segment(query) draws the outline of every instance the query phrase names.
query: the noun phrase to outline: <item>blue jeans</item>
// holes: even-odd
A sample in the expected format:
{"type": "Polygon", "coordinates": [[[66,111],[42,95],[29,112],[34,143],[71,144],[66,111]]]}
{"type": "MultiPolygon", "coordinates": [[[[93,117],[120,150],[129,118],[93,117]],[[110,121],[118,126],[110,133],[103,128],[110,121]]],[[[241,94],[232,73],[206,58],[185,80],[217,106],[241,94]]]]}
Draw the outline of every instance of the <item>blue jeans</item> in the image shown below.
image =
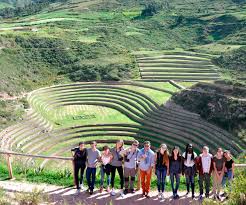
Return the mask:
{"type": "Polygon", "coordinates": [[[172,188],[173,194],[174,196],[177,195],[178,187],[179,189],[180,179],[180,175],[177,173],[170,173],[171,186],[172,188]],[[174,177],[176,180],[176,185],[174,189],[174,186],[174,177]]]}
{"type": "Polygon", "coordinates": [[[158,191],[160,192],[160,191],[164,192],[165,188],[165,182],[166,178],[167,170],[166,168],[156,168],[157,182],[158,191]]]}
{"type": "Polygon", "coordinates": [[[93,168],[87,167],[86,174],[87,181],[89,189],[89,190],[93,191],[94,189],[95,182],[96,176],[96,168],[93,168]]]}
{"type": "Polygon", "coordinates": [[[223,188],[225,188],[226,182],[226,180],[228,180],[229,188],[230,192],[232,188],[231,189],[231,185],[233,178],[232,170],[229,170],[226,172],[225,173],[222,180],[222,184],[223,188]]]}
{"type": "Polygon", "coordinates": [[[104,177],[106,173],[107,177],[107,186],[110,186],[110,180],[111,182],[110,177],[110,172],[108,173],[105,172],[102,166],[100,171],[101,175],[100,186],[103,187],[104,181],[104,177]]]}

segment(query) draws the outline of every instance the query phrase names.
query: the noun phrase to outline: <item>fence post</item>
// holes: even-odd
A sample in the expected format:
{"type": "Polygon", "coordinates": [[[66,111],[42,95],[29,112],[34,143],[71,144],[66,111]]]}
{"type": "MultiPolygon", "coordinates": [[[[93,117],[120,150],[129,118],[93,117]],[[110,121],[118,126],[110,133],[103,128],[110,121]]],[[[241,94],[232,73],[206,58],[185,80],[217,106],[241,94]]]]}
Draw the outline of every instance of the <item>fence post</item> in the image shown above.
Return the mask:
{"type": "Polygon", "coordinates": [[[13,179],[13,174],[11,160],[11,155],[9,154],[7,154],[7,163],[9,174],[10,179],[13,179]]]}

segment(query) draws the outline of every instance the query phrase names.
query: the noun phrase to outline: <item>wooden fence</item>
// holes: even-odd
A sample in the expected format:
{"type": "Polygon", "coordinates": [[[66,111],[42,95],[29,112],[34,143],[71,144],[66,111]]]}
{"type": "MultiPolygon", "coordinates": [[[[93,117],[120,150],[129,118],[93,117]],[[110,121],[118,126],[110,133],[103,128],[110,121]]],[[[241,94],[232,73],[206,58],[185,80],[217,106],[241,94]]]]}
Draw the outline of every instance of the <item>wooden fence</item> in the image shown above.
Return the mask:
{"type": "MultiPolygon", "coordinates": [[[[14,178],[12,169],[11,156],[18,156],[32,158],[40,158],[54,160],[64,160],[71,161],[72,163],[73,158],[71,157],[52,156],[36,155],[20,153],[15,152],[11,151],[1,151],[0,149],[0,154],[5,155],[6,155],[7,163],[9,174],[10,179],[12,179],[14,178]]],[[[246,168],[246,164],[235,164],[235,167],[238,168],[246,168]]]]}

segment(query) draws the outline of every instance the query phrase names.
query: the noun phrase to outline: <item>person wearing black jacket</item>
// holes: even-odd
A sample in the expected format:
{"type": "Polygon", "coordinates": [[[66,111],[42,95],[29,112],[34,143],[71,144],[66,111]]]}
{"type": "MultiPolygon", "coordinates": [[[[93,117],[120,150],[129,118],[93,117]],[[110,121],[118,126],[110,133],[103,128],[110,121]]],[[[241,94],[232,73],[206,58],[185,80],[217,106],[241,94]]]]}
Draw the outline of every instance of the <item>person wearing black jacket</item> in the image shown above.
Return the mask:
{"type": "Polygon", "coordinates": [[[75,185],[77,189],[78,190],[82,188],[83,190],[83,183],[84,171],[86,167],[87,155],[87,149],[85,148],[85,144],[84,142],[80,142],[79,145],[79,147],[74,148],[71,150],[73,155],[74,171],[74,177],[75,185]],[[80,172],[80,180],[79,177],[79,170],[80,172]]]}
{"type": "Polygon", "coordinates": [[[169,168],[171,184],[172,189],[173,193],[173,197],[174,199],[178,199],[179,197],[178,192],[177,194],[179,187],[180,182],[180,178],[182,171],[182,158],[180,154],[180,150],[179,147],[175,146],[173,147],[172,153],[169,159],[169,168]],[[176,183],[174,187],[174,184],[174,180],[176,180],[176,183]]]}

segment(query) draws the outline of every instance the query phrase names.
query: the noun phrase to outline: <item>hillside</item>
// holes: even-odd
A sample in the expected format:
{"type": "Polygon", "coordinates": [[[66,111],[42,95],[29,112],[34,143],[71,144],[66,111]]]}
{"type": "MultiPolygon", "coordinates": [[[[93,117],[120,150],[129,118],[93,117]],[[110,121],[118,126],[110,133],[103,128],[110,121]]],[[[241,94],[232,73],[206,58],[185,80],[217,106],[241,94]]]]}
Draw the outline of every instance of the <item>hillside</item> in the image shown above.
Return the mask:
{"type": "MultiPolygon", "coordinates": [[[[192,140],[197,153],[205,143],[209,145],[213,154],[218,146],[231,150],[234,156],[241,156],[245,149],[245,88],[246,2],[242,0],[143,0],[108,0],[26,1],[22,0],[14,1],[0,0],[0,112],[0,129],[1,148],[31,154],[70,156],[70,148],[77,145],[81,138],[88,143],[92,140],[99,140],[99,148],[106,144],[112,146],[119,138],[130,144],[133,139],[138,139],[141,143],[145,140],[150,140],[156,149],[164,141],[169,147],[179,145],[182,151],[186,143],[192,140]]],[[[40,160],[27,159],[16,162],[17,172],[27,174],[25,170],[30,168],[37,172],[42,172],[44,166],[58,168],[61,164],[48,160],[40,160]]],[[[65,176],[72,169],[63,161],[65,176]]]]}
{"type": "Polygon", "coordinates": [[[190,89],[182,91],[173,96],[172,99],[174,102],[184,107],[185,109],[198,114],[203,118],[212,123],[215,124],[241,138],[245,143],[246,141],[246,103],[246,91],[245,87],[234,86],[232,85],[228,85],[222,82],[219,82],[215,84],[199,83],[191,87],[190,89]]]}
{"type": "MultiPolygon", "coordinates": [[[[194,149],[199,154],[204,145],[208,145],[211,153],[215,154],[218,147],[230,150],[236,163],[245,163],[246,137],[246,17],[246,0],[0,0],[0,151],[9,150],[18,154],[11,153],[13,174],[16,179],[65,186],[73,186],[73,170],[70,150],[83,140],[88,148],[91,141],[96,140],[100,150],[106,145],[113,147],[118,139],[123,139],[127,148],[136,138],[142,147],[144,140],[150,140],[154,151],[164,142],[170,150],[176,145],[183,152],[187,143],[193,143],[194,149]]],[[[241,172],[236,167],[235,188],[228,205],[236,204],[243,189],[245,169],[241,172]]],[[[0,180],[5,180],[8,176],[8,168],[4,154],[0,156],[0,180]]],[[[59,192],[68,200],[84,197],[83,193],[75,196],[73,190],[59,188],[59,192]]],[[[64,199],[57,194],[50,193],[53,202],[64,199]]],[[[181,177],[180,191],[185,190],[185,177],[181,177]]],[[[0,187],[0,205],[2,199],[7,200],[0,187]]],[[[184,196],[179,200],[186,205],[189,198],[184,196]]],[[[156,188],[156,177],[153,173],[152,188],[156,188]]],[[[111,197],[104,195],[99,201],[106,202],[111,197]]],[[[132,200],[136,198],[137,203],[142,203],[136,195],[131,195],[132,200]]],[[[85,202],[99,202],[96,197],[85,202]]],[[[167,197],[171,188],[168,181],[167,197]]],[[[151,202],[158,203],[154,195],[151,202]]],[[[129,202],[124,198],[123,203],[129,202]]],[[[192,202],[199,203],[197,199],[192,202]]]]}

